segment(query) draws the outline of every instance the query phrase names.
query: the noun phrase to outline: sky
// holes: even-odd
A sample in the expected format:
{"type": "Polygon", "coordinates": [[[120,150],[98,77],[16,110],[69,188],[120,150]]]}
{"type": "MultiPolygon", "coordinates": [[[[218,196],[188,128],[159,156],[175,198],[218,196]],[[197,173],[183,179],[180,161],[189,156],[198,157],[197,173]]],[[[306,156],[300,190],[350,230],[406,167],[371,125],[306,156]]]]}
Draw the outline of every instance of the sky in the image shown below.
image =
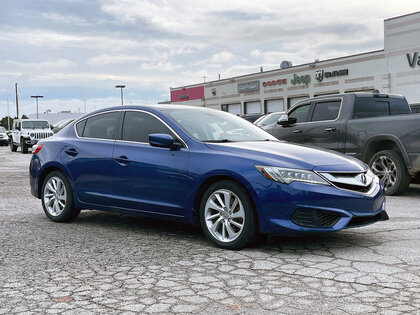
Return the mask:
{"type": "Polygon", "coordinates": [[[36,112],[36,102],[30,95],[44,95],[39,101],[39,112],[68,110],[83,112],[85,102],[88,111],[121,104],[120,91],[115,85],[124,84],[124,104],[150,104],[170,99],[169,88],[209,81],[240,75],[258,72],[261,66],[266,70],[278,69],[282,60],[290,60],[294,65],[383,49],[383,20],[420,10],[419,0],[381,1],[326,1],[230,0],[195,1],[98,0],[0,0],[0,118],[7,115],[7,100],[9,101],[10,115],[16,116],[15,95],[15,83],[18,83],[19,113],[28,115],[36,112]]]}

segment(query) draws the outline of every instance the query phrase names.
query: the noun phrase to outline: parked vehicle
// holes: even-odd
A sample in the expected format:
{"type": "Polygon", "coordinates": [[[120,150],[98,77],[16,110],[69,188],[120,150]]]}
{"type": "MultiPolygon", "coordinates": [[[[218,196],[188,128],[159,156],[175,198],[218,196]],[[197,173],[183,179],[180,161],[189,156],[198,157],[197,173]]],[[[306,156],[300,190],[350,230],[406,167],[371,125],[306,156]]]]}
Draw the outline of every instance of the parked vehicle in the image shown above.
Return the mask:
{"type": "Polygon", "coordinates": [[[398,195],[406,190],[410,182],[410,177],[420,173],[420,154],[419,150],[420,116],[411,114],[410,108],[405,98],[399,95],[372,93],[348,93],[343,94],[312,98],[301,102],[292,107],[277,123],[263,128],[277,138],[301,144],[312,145],[341,152],[355,157],[367,163],[376,175],[384,181],[386,194],[391,195],[398,195]]]}
{"type": "Polygon", "coordinates": [[[9,142],[9,139],[5,128],[0,126],[0,146],[7,146],[9,142]]]}
{"type": "Polygon", "coordinates": [[[53,125],[52,126],[51,128],[54,133],[55,134],[62,130],[62,129],[68,125],[75,120],[73,119],[75,118],[71,118],[69,119],[65,119],[60,121],[53,125]]]}
{"type": "Polygon", "coordinates": [[[262,114],[243,114],[241,115],[240,116],[240,117],[252,123],[262,116],[264,115],[262,114]]]}
{"type": "Polygon", "coordinates": [[[285,112],[275,112],[268,114],[261,118],[255,121],[254,124],[260,127],[270,125],[276,123],[278,120],[285,112]]]}
{"type": "Polygon", "coordinates": [[[48,121],[44,120],[26,119],[15,119],[13,122],[13,126],[11,134],[9,136],[9,142],[11,151],[15,152],[20,145],[22,153],[27,153],[29,148],[36,144],[40,139],[44,139],[49,137],[53,135],[53,133],[50,129],[50,125],[48,121]]]}
{"type": "Polygon", "coordinates": [[[370,224],[387,218],[383,188],[378,179],[363,162],[348,156],[280,141],[256,126],[232,114],[216,110],[187,106],[159,105],[155,106],[123,106],[100,110],[79,119],[53,137],[42,140],[34,148],[30,168],[31,194],[41,199],[45,214],[53,221],[64,222],[74,219],[82,209],[94,209],[169,219],[200,225],[207,237],[219,247],[231,249],[243,248],[253,242],[259,232],[292,235],[329,232],[370,224]]]}

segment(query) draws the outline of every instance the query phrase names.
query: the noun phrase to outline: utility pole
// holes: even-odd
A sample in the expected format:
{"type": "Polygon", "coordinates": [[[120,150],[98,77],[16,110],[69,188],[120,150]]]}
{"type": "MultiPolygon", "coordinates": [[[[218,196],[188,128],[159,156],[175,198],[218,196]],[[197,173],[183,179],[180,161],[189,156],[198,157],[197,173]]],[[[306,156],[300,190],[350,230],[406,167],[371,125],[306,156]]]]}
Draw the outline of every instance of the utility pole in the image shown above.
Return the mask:
{"type": "Polygon", "coordinates": [[[9,106],[9,101],[7,98],[7,113],[8,117],[7,115],[8,121],[8,130],[10,130],[10,121],[9,106]]]}
{"type": "Polygon", "coordinates": [[[19,114],[18,101],[18,91],[17,89],[18,83],[15,83],[15,88],[16,102],[16,106],[17,118],[19,118],[19,114]]]}

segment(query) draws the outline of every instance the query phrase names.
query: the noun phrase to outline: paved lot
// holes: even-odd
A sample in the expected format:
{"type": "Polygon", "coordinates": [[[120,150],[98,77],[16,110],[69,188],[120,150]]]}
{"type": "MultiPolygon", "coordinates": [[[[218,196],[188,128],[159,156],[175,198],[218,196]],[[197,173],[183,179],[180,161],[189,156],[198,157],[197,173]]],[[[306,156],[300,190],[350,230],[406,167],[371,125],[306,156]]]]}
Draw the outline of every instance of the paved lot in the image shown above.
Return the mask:
{"type": "Polygon", "coordinates": [[[59,224],[49,221],[43,213],[40,201],[30,195],[28,177],[30,154],[12,153],[5,146],[0,149],[0,314],[27,313],[103,314],[108,313],[185,313],[224,314],[333,313],[337,314],[358,313],[382,313],[386,314],[415,313],[420,314],[420,186],[414,187],[404,196],[388,198],[387,204],[390,220],[367,227],[340,232],[333,235],[301,238],[275,238],[257,247],[235,252],[218,249],[207,242],[199,230],[184,225],[94,211],[84,212],[71,224],[59,224]]]}

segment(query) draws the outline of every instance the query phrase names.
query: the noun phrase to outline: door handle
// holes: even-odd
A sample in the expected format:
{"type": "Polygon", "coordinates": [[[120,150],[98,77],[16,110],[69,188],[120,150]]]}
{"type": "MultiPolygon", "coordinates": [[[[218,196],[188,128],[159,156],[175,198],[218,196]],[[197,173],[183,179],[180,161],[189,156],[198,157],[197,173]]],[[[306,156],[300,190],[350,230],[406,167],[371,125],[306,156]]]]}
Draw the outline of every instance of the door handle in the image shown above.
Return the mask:
{"type": "Polygon", "coordinates": [[[71,148],[67,150],[64,150],[66,151],[64,152],[70,156],[74,157],[77,156],[78,153],[76,149],[72,148],[71,148]]]}
{"type": "Polygon", "coordinates": [[[304,131],[301,129],[297,129],[293,131],[294,133],[299,134],[297,133],[301,133],[304,131]]]}
{"type": "Polygon", "coordinates": [[[127,157],[123,155],[124,156],[120,156],[116,158],[114,158],[115,160],[116,161],[121,164],[127,165],[130,161],[127,157]]]}
{"type": "Polygon", "coordinates": [[[325,128],[325,131],[329,132],[334,131],[336,131],[336,128],[334,127],[327,127],[329,128],[325,128]]]}

